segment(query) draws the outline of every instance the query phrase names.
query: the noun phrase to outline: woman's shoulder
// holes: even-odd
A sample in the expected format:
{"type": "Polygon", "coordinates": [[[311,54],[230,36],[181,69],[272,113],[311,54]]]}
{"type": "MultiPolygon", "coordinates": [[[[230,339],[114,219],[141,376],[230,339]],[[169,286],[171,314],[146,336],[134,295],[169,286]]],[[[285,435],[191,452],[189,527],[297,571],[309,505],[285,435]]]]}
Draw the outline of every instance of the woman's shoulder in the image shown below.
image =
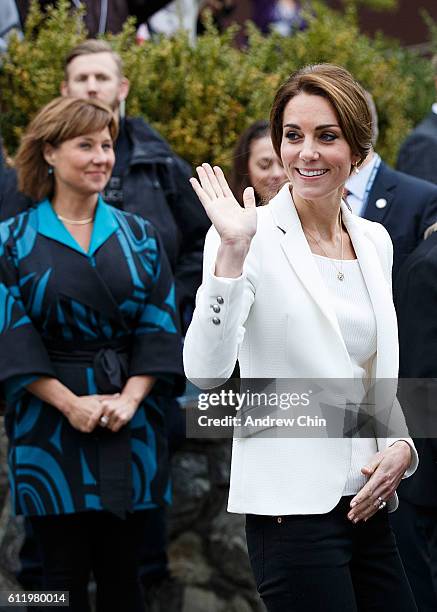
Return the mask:
{"type": "Polygon", "coordinates": [[[0,227],[15,227],[20,225],[29,220],[33,219],[36,215],[36,211],[40,203],[33,205],[25,210],[21,211],[16,214],[1,220],[0,223],[0,227]]]}
{"type": "Polygon", "coordinates": [[[0,222],[0,241],[3,245],[9,241],[19,237],[24,233],[26,227],[31,226],[37,227],[37,213],[36,213],[38,205],[35,205],[23,211],[5,219],[0,222]]]}

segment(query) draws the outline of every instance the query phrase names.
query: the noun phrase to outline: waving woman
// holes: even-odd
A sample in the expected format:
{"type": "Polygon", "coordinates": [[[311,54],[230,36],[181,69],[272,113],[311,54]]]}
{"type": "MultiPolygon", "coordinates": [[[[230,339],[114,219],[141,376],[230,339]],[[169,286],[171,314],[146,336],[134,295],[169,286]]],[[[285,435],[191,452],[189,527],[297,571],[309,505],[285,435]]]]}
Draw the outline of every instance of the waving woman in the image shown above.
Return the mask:
{"type": "MultiPolygon", "coordinates": [[[[242,379],[351,379],[364,386],[367,379],[396,379],[398,368],[397,326],[391,294],[392,244],[383,226],[353,216],[342,201],[343,186],[350,173],[358,169],[371,147],[371,119],[364,92],[347,71],[331,64],[309,66],[290,76],[277,92],[271,113],[271,137],[289,181],[267,205],[256,209],[253,188],[245,189],[243,209],[235,200],[220,169],[205,164],[198,168],[199,181],[192,179],[193,186],[213,224],[206,240],[203,283],[198,293],[196,309],[184,345],[184,362],[187,376],[199,385],[230,377],[238,356],[242,379]]],[[[246,531],[250,558],[260,594],[270,612],[321,612],[393,609],[412,612],[415,608],[386,515],[397,506],[396,488],[402,478],[414,471],[418,459],[412,441],[373,434],[365,438],[251,436],[234,440],[232,460],[229,511],[247,514],[246,531]]],[[[402,421],[401,409],[393,396],[393,412],[402,421]]]]}

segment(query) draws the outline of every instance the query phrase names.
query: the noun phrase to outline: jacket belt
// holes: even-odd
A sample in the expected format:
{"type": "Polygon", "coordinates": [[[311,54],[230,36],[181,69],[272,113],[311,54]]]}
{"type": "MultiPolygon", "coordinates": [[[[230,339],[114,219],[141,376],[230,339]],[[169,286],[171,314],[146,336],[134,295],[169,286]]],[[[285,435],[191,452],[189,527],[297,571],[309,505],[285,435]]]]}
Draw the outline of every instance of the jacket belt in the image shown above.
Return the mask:
{"type": "MultiPolygon", "coordinates": [[[[44,342],[52,362],[60,365],[77,364],[92,367],[93,369],[98,392],[104,394],[113,394],[121,391],[128,377],[129,347],[129,341],[125,338],[108,341],[83,341],[73,342],[51,339],[44,342]]],[[[127,512],[133,512],[133,491],[131,467],[131,432],[130,425],[126,424],[117,433],[100,426],[96,428],[98,448],[98,464],[100,496],[103,509],[121,518],[125,518],[127,512]]]]}

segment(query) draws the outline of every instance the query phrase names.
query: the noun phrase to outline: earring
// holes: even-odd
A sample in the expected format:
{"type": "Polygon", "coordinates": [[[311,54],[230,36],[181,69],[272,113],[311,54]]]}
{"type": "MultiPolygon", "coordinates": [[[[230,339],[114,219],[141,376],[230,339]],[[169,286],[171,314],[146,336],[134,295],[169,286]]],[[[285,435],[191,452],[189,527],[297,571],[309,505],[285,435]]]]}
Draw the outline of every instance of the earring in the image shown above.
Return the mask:
{"type": "Polygon", "coordinates": [[[49,165],[48,170],[48,174],[49,176],[53,175],[54,169],[53,171],[53,167],[49,165]]]}
{"type": "Polygon", "coordinates": [[[352,166],[354,166],[354,170],[357,175],[360,171],[358,167],[358,162],[357,162],[352,166]]]}

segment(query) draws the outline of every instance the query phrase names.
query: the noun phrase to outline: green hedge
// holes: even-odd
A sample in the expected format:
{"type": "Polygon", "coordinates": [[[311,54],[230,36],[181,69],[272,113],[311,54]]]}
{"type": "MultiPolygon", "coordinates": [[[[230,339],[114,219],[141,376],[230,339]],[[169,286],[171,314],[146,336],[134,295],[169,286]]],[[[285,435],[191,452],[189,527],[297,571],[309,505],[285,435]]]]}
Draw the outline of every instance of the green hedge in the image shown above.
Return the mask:
{"type": "MultiPolygon", "coordinates": [[[[372,40],[359,32],[354,5],[348,6],[343,13],[335,12],[316,1],[308,18],[309,28],[288,39],[274,33],[265,38],[250,24],[247,49],[241,51],[233,47],[234,28],[219,36],[210,22],[193,49],[184,34],[139,46],[134,43],[134,29],[132,23],[127,23],[122,33],[108,38],[122,55],[131,84],[131,90],[127,103],[127,112],[132,115],[142,115],[164,135],[179,154],[193,164],[209,160],[229,168],[232,148],[239,134],[252,121],[267,116],[275,89],[290,72],[308,63],[327,61],[344,65],[374,96],[380,116],[380,138],[378,149],[389,163],[394,161],[398,147],[408,131],[425,113],[433,99],[433,82],[428,62],[401,49],[397,43],[379,36],[372,40]]],[[[69,14],[66,0],[60,0],[58,8],[50,11],[45,19],[34,5],[22,41],[13,39],[0,71],[0,126],[8,151],[13,152],[27,122],[40,107],[58,93],[63,59],[70,48],[86,36],[78,18],[69,14]]]]}

